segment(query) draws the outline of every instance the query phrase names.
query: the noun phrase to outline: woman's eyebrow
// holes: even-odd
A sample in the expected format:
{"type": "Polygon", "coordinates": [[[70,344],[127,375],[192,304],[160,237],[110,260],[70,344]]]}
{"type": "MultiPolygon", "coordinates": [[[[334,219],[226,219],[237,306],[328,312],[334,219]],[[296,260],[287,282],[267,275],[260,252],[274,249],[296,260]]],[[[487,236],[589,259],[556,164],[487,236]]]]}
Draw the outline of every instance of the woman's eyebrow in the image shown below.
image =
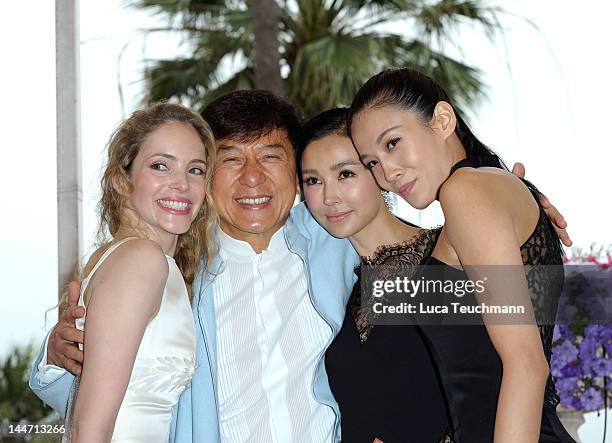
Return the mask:
{"type": "MultiPolygon", "coordinates": [[[[346,166],[351,166],[362,165],[361,163],[351,159],[347,159],[339,162],[335,164],[330,167],[330,170],[334,171],[342,168],[346,166]]],[[[317,174],[319,170],[315,169],[302,169],[302,173],[317,174]]]]}
{"type": "MultiPolygon", "coordinates": [[[[158,156],[166,158],[170,160],[177,160],[177,157],[171,154],[165,153],[155,153],[148,157],[151,158],[158,156]]],[[[199,163],[206,164],[206,161],[198,158],[199,159],[193,159],[188,162],[190,163],[199,163]]]]}
{"type": "Polygon", "coordinates": [[[329,168],[332,170],[337,170],[342,168],[346,166],[350,166],[361,165],[361,163],[354,160],[345,160],[337,163],[329,168]]]}
{"type": "Polygon", "coordinates": [[[389,132],[402,126],[403,125],[397,125],[386,129],[381,133],[380,133],[376,139],[376,144],[379,144],[384,136],[389,132]]]}
{"type": "Polygon", "coordinates": [[[167,153],[159,152],[157,153],[152,154],[147,158],[150,158],[158,156],[166,158],[170,160],[176,160],[176,157],[173,155],[167,153]]]}

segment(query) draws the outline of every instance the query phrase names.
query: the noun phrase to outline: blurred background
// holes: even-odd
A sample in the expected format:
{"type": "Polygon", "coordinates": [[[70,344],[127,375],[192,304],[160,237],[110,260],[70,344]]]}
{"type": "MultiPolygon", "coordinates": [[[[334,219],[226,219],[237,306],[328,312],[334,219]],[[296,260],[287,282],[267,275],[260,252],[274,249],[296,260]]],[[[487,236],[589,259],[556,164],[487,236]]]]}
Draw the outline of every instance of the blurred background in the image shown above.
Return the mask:
{"type": "MultiPolygon", "coordinates": [[[[567,254],[589,253],[604,257],[612,241],[609,189],[612,166],[612,143],[608,133],[611,101],[609,48],[612,3],[606,0],[563,2],[551,0],[400,0],[396,1],[356,0],[146,0],[66,1],[35,0],[3,3],[3,25],[0,29],[2,104],[0,111],[5,159],[0,182],[6,196],[0,218],[0,271],[3,281],[0,308],[0,418],[40,420],[47,412],[22,388],[33,345],[36,352],[48,329],[56,322],[59,267],[87,258],[94,245],[97,220],[96,206],[106,141],[120,120],[145,103],[160,99],[179,101],[198,110],[219,95],[237,89],[266,88],[286,96],[302,108],[307,117],[334,106],[349,104],[354,93],[367,78],[387,66],[415,66],[441,81],[478,136],[509,163],[524,162],[529,177],[565,215],[576,249],[567,254]],[[58,221],[58,195],[61,209],[67,204],[79,209],[67,226],[58,221]],[[74,246],[67,264],[58,245],[58,227],[74,246]],[[62,20],[56,27],[56,8],[75,18],[74,32],[62,20]],[[73,38],[77,82],[70,77],[71,59],[65,55],[73,38]],[[72,167],[79,189],[57,179],[72,167]],[[58,133],[71,159],[58,161],[58,133]],[[66,119],[77,131],[65,138],[66,119]],[[67,99],[71,109],[61,108],[67,99]]],[[[396,201],[396,213],[416,223],[430,226],[443,222],[438,206],[419,213],[396,201]]],[[[590,412],[578,432],[584,442],[603,441],[603,414],[590,412]]]]}

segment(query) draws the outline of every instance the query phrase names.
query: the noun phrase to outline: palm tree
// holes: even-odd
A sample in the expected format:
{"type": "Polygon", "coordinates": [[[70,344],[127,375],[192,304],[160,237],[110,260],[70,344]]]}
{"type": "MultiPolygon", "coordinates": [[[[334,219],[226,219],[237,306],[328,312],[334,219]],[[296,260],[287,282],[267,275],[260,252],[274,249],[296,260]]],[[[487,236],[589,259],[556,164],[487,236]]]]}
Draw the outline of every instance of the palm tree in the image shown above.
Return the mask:
{"type": "MultiPolygon", "coordinates": [[[[497,17],[500,9],[482,5],[476,0],[284,0],[279,10],[280,70],[283,74],[285,95],[309,114],[341,104],[348,104],[357,90],[367,78],[385,67],[394,66],[412,66],[434,77],[443,85],[460,108],[476,104],[484,95],[484,86],[479,71],[446,54],[443,50],[454,44],[450,36],[462,24],[477,24],[490,37],[498,28],[497,17]]],[[[131,6],[154,11],[168,19],[168,27],[149,31],[181,31],[190,47],[189,57],[154,61],[145,69],[149,102],[173,97],[199,110],[220,95],[238,89],[257,88],[255,66],[253,20],[258,15],[251,10],[251,0],[130,0],[131,6]]]]}
{"type": "Polygon", "coordinates": [[[254,38],[254,60],[255,80],[258,88],[270,90],[279,95],[283,95],[283,84],[280,69],[280,59],[278,35],[279,15],[279,10],[276,0],[252,0],[252,23],[254,38]]]}

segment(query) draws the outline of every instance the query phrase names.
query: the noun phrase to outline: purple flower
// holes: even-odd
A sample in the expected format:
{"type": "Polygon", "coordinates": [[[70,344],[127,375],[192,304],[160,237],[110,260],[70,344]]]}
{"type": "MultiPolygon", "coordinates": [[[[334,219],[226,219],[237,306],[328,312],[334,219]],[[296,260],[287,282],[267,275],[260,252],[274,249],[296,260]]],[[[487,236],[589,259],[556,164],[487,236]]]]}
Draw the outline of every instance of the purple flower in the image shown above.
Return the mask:
{"type": "Polygon", "coordinates": [[[612,325],[602,325],[600,331],[600,336],[604,342],[612,342],[612,325]]]}
{"type": "Polygon", "coordinates": [[[563,378],[556,380],[555,384],[556,390],[557,388],[558,393],[566,395],[575,394],[578,390],[578,384],[579,378],[575,377],[569,378],[563,378]]]}
{"type": "Polygon", "coordinates": [[[592,338],[598,341],[603,337],[605,326],[599,325],[590,325],[585,327],[584,334],[585,338],[592,338]]]}
{"type": "Polygon", "coordinates": [[[601,392],[594,388],[588,388],[581,396],[581,402],[584,407],[584,410],[592,411],[597,410],[603,408],[604,404],[604,400],[601,392]]]}
{"type": "Polygon", "coordinates": [[[612,357],[612,340],[610,340],[604,343],[603,344],[605,351],[609,357],[612,357]]]}
{"type": "Polygon", "coordinates": [[[572,344],[569,340],[565,340],[561,345],[553,347],[553,352],[558,353],[560,359],[564,360],[568,362],[575,360],[578,353],[578,348],[572,344]]]}
{"type": "Polygon", "coordinates": [[[583,409],[582,404],[580,400],[577,396],[570,394],[560,394],[560,401],[561,403],[565,408],[577,410],[581,410],[583,409]]]}
{"type": "Polygon", "coordinates": [[[561,377],[562,375],[561,371],[565,365],[565,364],[553,355],[552,359],[551,360],[551,375],[554,377],[561,377]]]}
{"type": "Polygon", "coordinates": [[[557,326],[559,334],[563,338],[565,338],[572,341],[575,340],[576,336],[573,330],[567,325],[559,325],[557,326]]]}
{"type": "Polygon", "coordinates": [[[560,345],[554,347],[552,351],[554,355],[560,362],[565,364],[571,362],[575,360],[578,354],[578,349],[570,342],[566,340],[560,345]]]}
{"type": "Polygon", "coordinates": [[[612,375],[612,360],[607,359],[603,358],[598,358],[592,361],[591,366],[592,370],[596,375],[603,376],[608,376],[612,375]]]}
{"type": "Polygon", "coordinates": [[[589,377],[593,375],[592,368],[593,360],[590,359],[580,360],[579,362],[581,370],[581,375],[583,375],[589,377]]]}
{"type": "Polygon", "coordinates": [[[575,364],[567,364],[561,369],[561,373],[560,376],[565,378],[570,377],[577,377],[583,374],[581,374],[580,366],[575,364]]]}
{"type": "Polygon", "coordinates": [[[591,336],[587,336],[585,333],[585,337],[582,341],[579,346],[579,356],[581,360],[590,360],[596,357],[596,352],[599,345],[597,338],[591,336]]]}

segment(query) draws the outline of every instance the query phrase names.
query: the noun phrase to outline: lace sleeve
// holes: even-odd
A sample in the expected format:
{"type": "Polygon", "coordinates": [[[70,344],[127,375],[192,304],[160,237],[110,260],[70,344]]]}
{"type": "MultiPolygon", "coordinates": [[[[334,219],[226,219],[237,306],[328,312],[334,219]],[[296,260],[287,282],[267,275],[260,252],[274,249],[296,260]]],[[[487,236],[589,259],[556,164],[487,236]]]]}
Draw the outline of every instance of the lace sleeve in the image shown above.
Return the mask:
{"type": "Polygon", "coordinates": [[[368,309],[363,309],[361,301],[362,269],[366,266],[371,270],[376,266],[380,266],[379,271],[375,271],[376,279],[386,279],[392,277],[388,275],[381,275],[376,272],[384,274],[394,270],[405,275],[412,275],[416,269],[431,253],[441,228],[434,229],[424,229],[410,240],[393,244],[379,246],[371,257],[362,257],[362,265],[357,267],[355,271],[358,277],[349,301],[349,309],[359,332],[361,343],[365,343],[373,327],[375,313],[368,309]]]}

